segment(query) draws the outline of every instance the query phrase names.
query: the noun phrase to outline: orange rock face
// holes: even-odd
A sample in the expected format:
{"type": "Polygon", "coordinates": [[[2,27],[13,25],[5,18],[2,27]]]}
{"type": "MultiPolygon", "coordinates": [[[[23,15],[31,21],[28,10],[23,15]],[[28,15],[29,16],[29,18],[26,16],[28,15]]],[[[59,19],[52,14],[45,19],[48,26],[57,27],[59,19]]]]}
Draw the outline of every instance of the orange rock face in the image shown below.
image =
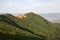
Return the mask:
{"type": "Polygon", "coordinates": [[[26,18],[25,14],[23,17],[24,18],[26,18]]]}
{"type": "Polygon", "coordinates": [[[22,18],[20,19],[26,18],[26,16],[21,14],[19,14],[18,13],[17,18],[22,18]]]}

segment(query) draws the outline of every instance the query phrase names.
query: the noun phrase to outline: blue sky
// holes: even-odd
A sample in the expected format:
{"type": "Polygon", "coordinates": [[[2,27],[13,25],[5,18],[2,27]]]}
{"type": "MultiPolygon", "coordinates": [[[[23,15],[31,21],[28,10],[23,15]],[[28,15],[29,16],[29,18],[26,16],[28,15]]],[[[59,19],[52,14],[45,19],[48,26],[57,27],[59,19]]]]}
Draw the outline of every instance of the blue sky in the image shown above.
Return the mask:
{"type": "Polygon", "coordinates": [[[40,13],[60,13],[60,0],[0,0],[0,12],[11,13],[21,13],[34,12],[39,14],[40,13]]]}

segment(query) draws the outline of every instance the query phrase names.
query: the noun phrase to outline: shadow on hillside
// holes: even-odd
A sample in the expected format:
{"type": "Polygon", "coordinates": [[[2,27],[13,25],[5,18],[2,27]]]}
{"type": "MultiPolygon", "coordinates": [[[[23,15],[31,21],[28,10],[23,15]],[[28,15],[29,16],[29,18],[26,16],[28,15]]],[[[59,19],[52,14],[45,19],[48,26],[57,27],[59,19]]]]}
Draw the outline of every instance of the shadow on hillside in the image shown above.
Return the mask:
{"type": "Polygon", "coordinates": [[[36,34],[32,31],[28,29],[22,27],[15,23],[14,21],[3,15],[0,15],[0,21],[3,21],[14,26],[18,27],[18,28],[29,32],[35,35],[41,37],[39,38],[45,39],[47,37],[40,35],[36,34]]]}
{"type": "Polygon", "coordinates": [[[5,33],[0,33],[0,40],[45,40],[40,38],[35,37],[31,37],[19,35],[20,34],[12,35],[5,33]]]}

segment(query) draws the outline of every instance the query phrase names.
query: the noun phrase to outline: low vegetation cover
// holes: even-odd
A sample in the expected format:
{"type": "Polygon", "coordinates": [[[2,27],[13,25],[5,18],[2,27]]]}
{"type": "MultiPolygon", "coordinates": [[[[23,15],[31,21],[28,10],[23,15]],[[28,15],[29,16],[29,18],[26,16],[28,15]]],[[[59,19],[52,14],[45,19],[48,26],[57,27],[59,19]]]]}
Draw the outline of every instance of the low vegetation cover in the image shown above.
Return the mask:
{"type": "Polygon", "coordinates": [[[21,19],[14,16],[10,14],[1,14],[0,17],[0,40],[60,40],[60,26],[54,23],[52,23],[48,21],[39,15],[38,15],[34,13],[30,12],[31,13],[27,13],[25,14],[26,18],[21,19]]]}

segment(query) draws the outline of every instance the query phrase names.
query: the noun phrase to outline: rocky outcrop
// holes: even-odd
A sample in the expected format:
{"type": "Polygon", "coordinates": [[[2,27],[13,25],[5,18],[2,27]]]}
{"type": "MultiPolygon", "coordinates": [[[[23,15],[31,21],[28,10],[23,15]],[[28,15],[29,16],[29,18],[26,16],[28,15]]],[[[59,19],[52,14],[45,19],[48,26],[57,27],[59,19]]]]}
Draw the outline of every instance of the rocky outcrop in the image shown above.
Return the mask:
{"type": "Polygon", "coordinates": [[[26,18],[26,16],[21,14],[19,14],[15,17],[23,19],[24,18],[26,18]]]}

